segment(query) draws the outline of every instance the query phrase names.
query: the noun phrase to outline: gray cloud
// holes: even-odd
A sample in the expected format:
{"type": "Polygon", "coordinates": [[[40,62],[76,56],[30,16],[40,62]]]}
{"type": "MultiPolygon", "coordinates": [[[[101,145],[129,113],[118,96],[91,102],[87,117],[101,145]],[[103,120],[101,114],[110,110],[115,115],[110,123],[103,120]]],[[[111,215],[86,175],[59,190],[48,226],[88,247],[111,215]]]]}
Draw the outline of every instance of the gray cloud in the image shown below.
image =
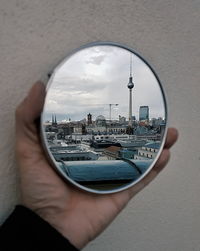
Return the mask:
{"type": "MultiPolygon", "coordinates": [[[[49,114],[53,113],[60,114],[67,114],[78,120],[86,116],[87,113],[93,112],[94,117],[100,114],[108,117],[108,103],[118,103],[119,105],[118,110],[112,109],[113,118],[117,118],[120,115],[128,117],[128,108],[129,92],[127,85],[129,80],[130,62],[130,52],[119,47],[111,46],[94,46],[96,47],[87,48],[77,52],[69,58],[61,65],[57,68],[46,98],[44,110],[44,113],[49,114]]],[[[155,77],[147,65],[139,58],[135,55],[133,55],[133,80],[135,85],[133,89],[133,114],[138,117],[139,110],[139,106],[144,105],[148,105],[150,109],[150,117],[165,117],[164,105],[162,95],[159,86],[155,77]]]]}
{"type": "Polygon", "coordinates": [[[90,59],[86,61],[86,63],[91,64],[100,65],[104,60],[106,56],[107,55],[96,55],[98,56],[94,56],[90,58],[90,59]]]}

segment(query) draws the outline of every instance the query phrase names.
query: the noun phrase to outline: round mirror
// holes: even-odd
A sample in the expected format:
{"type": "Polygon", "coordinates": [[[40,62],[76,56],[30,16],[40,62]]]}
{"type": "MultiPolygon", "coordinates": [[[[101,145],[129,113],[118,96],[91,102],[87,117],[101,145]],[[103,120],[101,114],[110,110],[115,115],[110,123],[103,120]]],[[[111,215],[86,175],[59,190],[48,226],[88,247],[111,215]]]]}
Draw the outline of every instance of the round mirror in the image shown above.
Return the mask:
{"type": "Polygon", "coordinates": [[[44,147],[50,160],[55,168],[64,179],[85,190],[97,193],[110,193],[123,190],[137,183],[149,172],[157,160],[162,150],[164,144],[166,133],[167,112],[165,96],[160,81],[150,65],[139,55],[131,49],[119,44],[108,42],[97,42],[82,47],[67,56],[63,62],[56,67],[51,76],[47,88],[47,93],[41,119],[41,131],[44,147]]]}

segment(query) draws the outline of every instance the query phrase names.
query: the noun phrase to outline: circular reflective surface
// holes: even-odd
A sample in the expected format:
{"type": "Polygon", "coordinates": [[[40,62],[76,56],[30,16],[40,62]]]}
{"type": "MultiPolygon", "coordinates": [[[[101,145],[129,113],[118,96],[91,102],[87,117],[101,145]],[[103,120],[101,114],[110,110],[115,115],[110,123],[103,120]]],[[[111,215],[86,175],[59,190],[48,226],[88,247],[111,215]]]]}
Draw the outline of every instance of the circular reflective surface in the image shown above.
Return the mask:
{"type": "Polygon", "coordinates": [[[108,42],[85,45],[68,56],[62,63],[57,66],[52,75],[47,86],[47,93],[41,120],[41,131],[45,150],[53,165],[63,178],[85,190],[98,193],[110,193],[125,189],[135,184],[145,176],[152,168],[161,153],[166,134],[166,126],[167,114],[165,97],[159,79],[148,63],[140,56],[132,50],[122,45],[108,42]]]}

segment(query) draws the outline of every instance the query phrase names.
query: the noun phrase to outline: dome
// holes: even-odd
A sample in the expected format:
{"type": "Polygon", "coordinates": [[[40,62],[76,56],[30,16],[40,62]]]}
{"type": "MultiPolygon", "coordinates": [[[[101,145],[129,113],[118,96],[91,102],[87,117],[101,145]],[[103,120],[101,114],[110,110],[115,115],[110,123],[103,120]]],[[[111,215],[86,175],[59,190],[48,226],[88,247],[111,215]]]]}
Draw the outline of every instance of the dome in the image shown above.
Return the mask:
{"type": "Polygon", "coordinates": [[[96,125],[101,126],[105,126],[106,124],[106,120],[104,116],[103,115],[99,115],[98,117],[97,115],[96,121],[96,125]]]}
{"type": "Polygon", "coordinates": [[[99,120],[105,120],[105,117],[103,115],[99,115],[98,117],[97,115],[96,121],[99,120]]]}

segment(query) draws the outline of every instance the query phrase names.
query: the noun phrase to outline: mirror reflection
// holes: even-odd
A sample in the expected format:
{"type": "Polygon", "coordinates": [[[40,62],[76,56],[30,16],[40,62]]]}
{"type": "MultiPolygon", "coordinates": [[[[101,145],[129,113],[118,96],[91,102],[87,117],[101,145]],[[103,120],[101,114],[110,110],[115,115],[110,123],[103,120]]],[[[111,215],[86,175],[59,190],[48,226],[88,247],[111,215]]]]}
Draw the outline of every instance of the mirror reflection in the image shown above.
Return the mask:
{"type": "Polygon", "coordinates": [[[62,176],[76,184],[94,191],[115,191],[135,182],[147,173],[158,157],[165,133],[166,123],[166,116],[165,101],[160,84],[154,73],[141,57],[125,48],[110,44],[97,44],[82,49],[68,57],[55,69],[48,84],[45,103],[41,121],[44,144],[48,154],[57,169],[62,176]]]}

